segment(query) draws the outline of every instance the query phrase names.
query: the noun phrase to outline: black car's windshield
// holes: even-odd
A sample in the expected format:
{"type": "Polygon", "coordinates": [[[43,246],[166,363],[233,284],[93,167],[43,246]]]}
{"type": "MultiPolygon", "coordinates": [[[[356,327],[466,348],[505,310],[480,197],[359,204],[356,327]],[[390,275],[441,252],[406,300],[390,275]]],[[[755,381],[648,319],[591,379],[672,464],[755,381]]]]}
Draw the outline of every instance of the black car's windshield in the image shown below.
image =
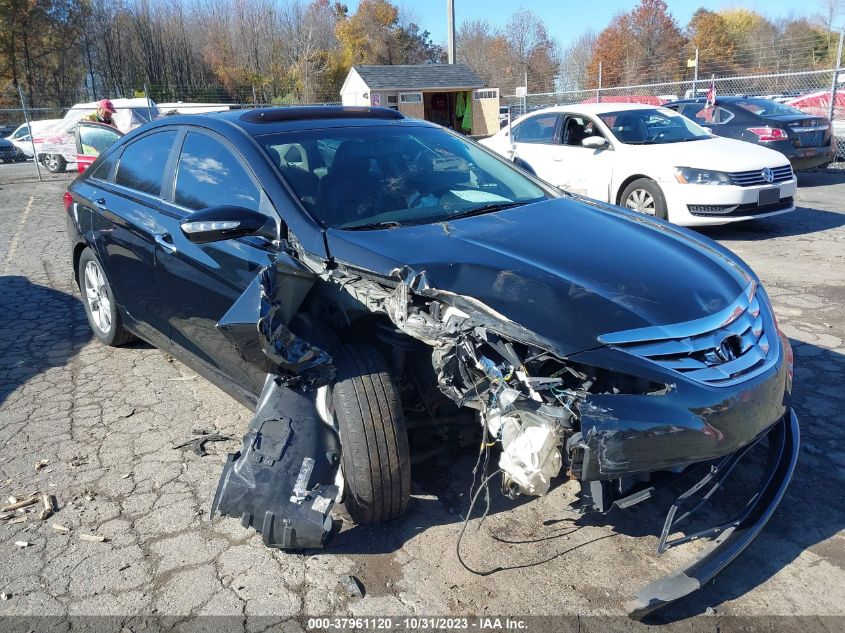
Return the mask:
{"type": "Polygon", "coordinates": [[[753,98],[749,99],[737,100],[734,104],[758,116],[778,116],[801,115],[806,114],[795,108],[767,99],[756,99],[753,98]]]}
{"type": "Polygon", "coordinates": [[[708,132],[690,120],[671,110],[662,108],[637,109],[606,113],[599,116],[619,141],[626,144],[658,144],[700,140],[711,138],[708,132]]]}
{"type": "Polygon", "coordinates": [[[488,212],[554,197],[553,193],[536,184],[505,161],[452,134],[438,128],[386,125],[361,127],[329,128],[264,135],[257,138],[304,206],[327,226],[343,229],[384,229],[404,225],[436,222],[488,212]]]}

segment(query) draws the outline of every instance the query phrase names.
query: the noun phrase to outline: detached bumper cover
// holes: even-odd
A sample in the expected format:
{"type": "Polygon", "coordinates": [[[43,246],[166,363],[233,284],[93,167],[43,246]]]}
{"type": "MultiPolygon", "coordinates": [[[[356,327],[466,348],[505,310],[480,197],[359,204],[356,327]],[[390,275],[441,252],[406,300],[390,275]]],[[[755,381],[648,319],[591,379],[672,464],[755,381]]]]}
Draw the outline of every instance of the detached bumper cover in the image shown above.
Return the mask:
{"type": "Polygon", "coordinates": [[[757,536],[769,520],[780,503],[791,480],[797,462],[800,443],[799,421],[791,408],[787,415],[772,428],[768,435],[769,447],[769,458],[762,486],[737,524],[722,531],[708,548],[687,565],[653,582],[642,589],[625,606],[631,618],[638,620],[650,613],[697,590],[719,573],[743,551],[757,536]]]}

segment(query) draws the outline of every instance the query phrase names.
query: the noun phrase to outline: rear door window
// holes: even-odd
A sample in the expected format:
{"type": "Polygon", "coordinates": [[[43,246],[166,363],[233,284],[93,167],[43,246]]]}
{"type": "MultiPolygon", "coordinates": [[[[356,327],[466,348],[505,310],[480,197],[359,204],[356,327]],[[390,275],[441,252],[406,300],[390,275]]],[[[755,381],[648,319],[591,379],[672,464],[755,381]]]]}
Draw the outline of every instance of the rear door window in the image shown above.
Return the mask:
{"type": "Polygon", "coordinates": [[[164,170],[173,144],[177,136],[177,132],[173,129],[144,136],[128,145],[124,150],[120,159],[115,179],[116,184],[157,196],[161,196],[161,190],[164,179],[164,170]]]}
{"type": "Polygon", "coordinates": [[[683,114],[701,125],[708,125],[706,126],[718,125],[726,123],[734,117],[733,113],[721,107],[705,107],[701,104],[693,104],[685,107],[683,114]]]}
{"type": "Polygon", "coordinates": [[[214,206],[231,205],[259,211],[260,193],[259,188],[238,157],[223,144],[207,135],[191,132],[186,136],[178,163],[175,190],[175,203],[193,211],[214,206]]]}

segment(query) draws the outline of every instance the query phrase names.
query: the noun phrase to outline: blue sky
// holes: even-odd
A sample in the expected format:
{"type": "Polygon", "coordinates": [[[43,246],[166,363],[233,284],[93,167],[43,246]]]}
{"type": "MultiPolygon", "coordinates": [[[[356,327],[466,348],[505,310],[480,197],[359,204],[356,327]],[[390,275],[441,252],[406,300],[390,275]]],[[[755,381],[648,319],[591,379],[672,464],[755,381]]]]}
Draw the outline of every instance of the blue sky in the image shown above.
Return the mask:
{"type": "MultiPolygon", "coordinates": [[[[584,30],[589,27],[599,31],[606,26],[618,11],[628,11],[638,4],[638,0],[619,0],[612,2],[597,0],[587,3],[570,0],[537,0],[521,2],[517,0],[455,0],[456,23],[458,27],[464,20],[485,19],[495,25],[502,27],[512,13],[521,7],[533,10],[544,20],[551,35],[555,37],[564,48],[584,30]]],[[[811,0],[799,3],[793,0],[666,0],[671,12],[683,28],[696,9],[702,6],[712,10],[730,7],[748,7],[772,18],[792,16],[808,16],[821,12],[821,1],[811,0]]],[[[394,0],[401,6],[409,8],[418,16],[421,28],[429,30],[435,43],[445,43],[447,25],[446,0],[394,0]]],[[[345,3],[353,13],[358,4],[358,0],[346,0],[345,3]]],[[[843,15],[838,21],[845,20],[843,15]]]]}

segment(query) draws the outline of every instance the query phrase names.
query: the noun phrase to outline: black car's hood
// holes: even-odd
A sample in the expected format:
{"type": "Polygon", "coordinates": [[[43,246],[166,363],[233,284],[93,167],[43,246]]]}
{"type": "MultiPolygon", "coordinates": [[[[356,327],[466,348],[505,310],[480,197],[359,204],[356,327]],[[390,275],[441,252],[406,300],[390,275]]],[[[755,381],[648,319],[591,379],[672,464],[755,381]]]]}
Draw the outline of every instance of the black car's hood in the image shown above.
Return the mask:
{"type": "Polygon", "coordinates": [[[652,325],[662,325],[692,320],[722,310],[742,293],[753,276],[749,269],[726,249],[691,232],[614,208],[585,203],[575,199],[562,198],[444,223],[368,231],[328,230],[328,251],[338,261],[389,277],[395,269],[407,266],[414,273],[423,273],[430,288],[473,297],[503,316],[551,342],[559,353],[568,354],[599,346],[598,335],[652,325]]]}

